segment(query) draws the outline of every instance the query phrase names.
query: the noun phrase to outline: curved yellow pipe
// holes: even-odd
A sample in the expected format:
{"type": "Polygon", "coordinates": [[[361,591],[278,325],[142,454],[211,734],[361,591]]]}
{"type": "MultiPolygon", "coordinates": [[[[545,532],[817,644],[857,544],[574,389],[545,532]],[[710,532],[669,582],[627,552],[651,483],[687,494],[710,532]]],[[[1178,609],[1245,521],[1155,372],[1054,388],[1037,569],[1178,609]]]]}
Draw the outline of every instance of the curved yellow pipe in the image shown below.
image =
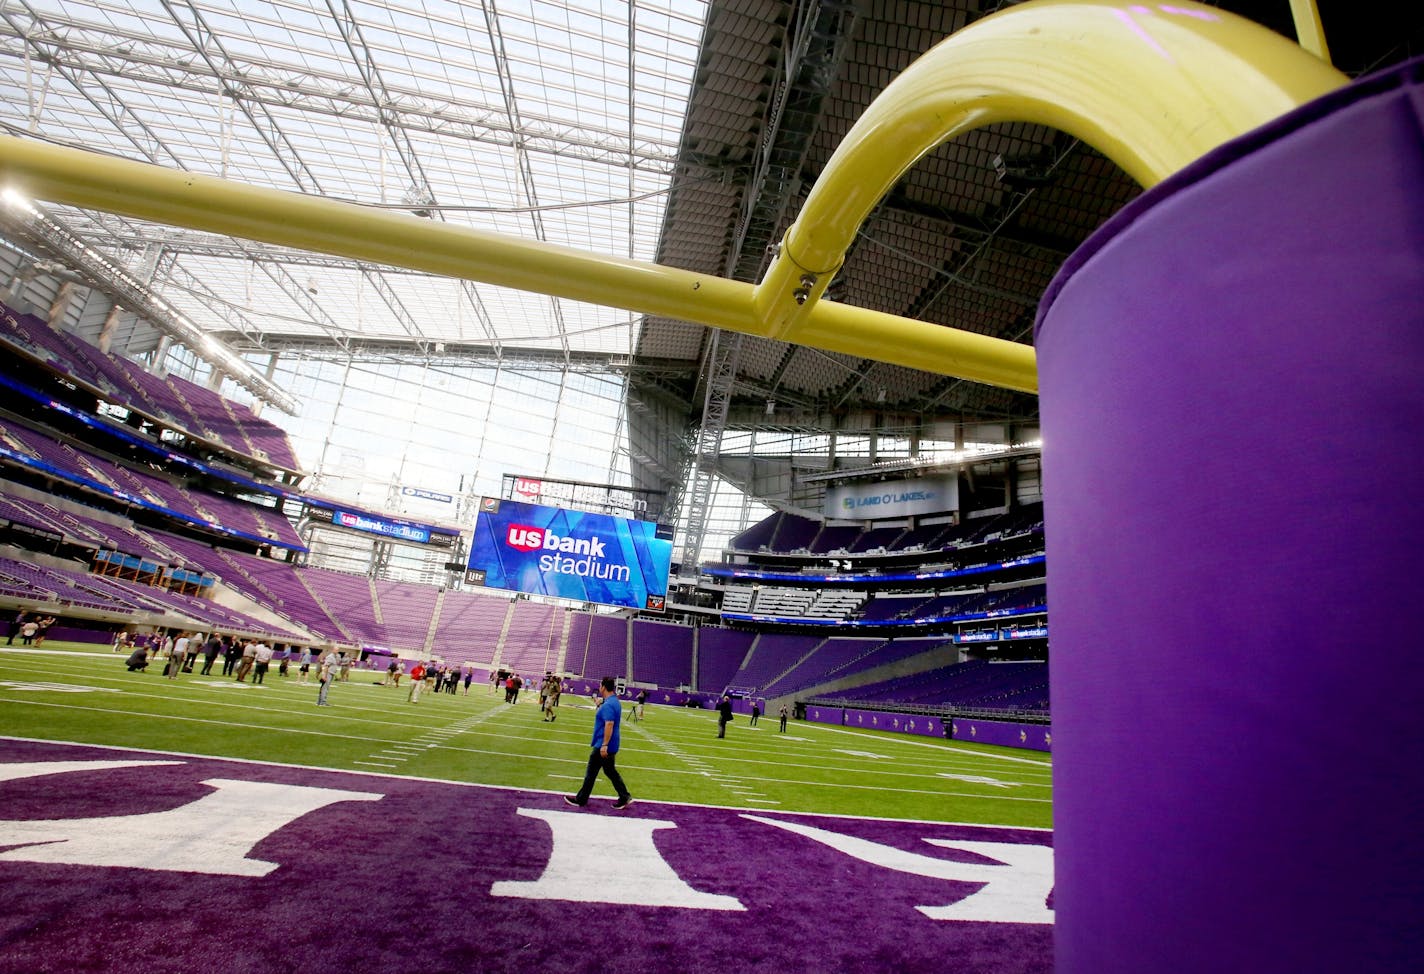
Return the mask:
{"type": "Polygon", "coordinates": [[[871,208],[912,165],[943,142],[969,130],[998,122],[1033,122],[1064,131],[1097,148],[1143,185],[1149,187],[1217,146],[1347,82],[1346,76],[1272,31],[1224,11],[1189,2],[1145,4],[1095,0],[1035,0],[984,18],[947,38],[914,62],[877,98],[839,145],[784,239],[780,254],[757,291],[757,315],[772,336],[795,342],[871,208]]]}
{"type": "Polygon", "coordinates": [[[564,297],[658,315],[686,317],[695,298],[696,320],[742,331],[754,330],[747,284],[645,262],[593,254],[538,241],[418,218],[406,213],[241,183],[9,136],[0,136],[0,175],[25,196],[290,247],[564,297]]]}
{"type": "MultiPolygon", "coordinates": [[[[766,332],[754,315],[754,285],[638,261],[593,254],[528,239],[435,222],[405,214],[231,181],[9,136],[0,136],[0,176],[22,195],[280,245],[552,295],[758,335],[766,332]]],[[[1036,371],[1031,347],[965,331],[929,326],[891,315],[824,302],[801,342],[825,350],[953,375],[1024,391],[1036,391],[1036,371]],[[864,342],[864,335],[882,335],[887,327],[903,338],[890,345],[864,342]]]]}
{"type": "Polygon", "coordinates": [[[1265,29],[1216,10],[1185,2],[1152,6],[1091,0],[1035,0],[983,20],[949,38],[910,67],[873,103],[831,159],[762,285],[755,286],[638,261],[609,257],[326,199],[259,187],[11,137],[0,137],[0,174],[26,196],[278,244],[671,317],[1025,391],[1037,390],[1032,347],[906,318],[817,300],[871,207],[907,168],[942,141],[970,128],[998,121],[1035,121],[1081,136],[1149,185],[1212,147],[1342,83],[1346,78],[1265,29]]]}

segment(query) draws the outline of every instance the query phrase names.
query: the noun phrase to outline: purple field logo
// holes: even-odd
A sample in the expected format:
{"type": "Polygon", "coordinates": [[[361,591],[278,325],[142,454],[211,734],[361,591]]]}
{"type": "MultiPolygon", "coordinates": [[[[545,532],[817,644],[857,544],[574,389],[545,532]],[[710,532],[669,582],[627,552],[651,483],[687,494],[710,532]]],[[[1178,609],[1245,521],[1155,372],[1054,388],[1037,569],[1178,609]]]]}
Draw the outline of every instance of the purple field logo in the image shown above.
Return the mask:
{"type": "Polygon", "coordinates": [[[619,815],[598,799],[576,812],[551,794],[251,764],[0,741],[0,881],[8,905],[0,970],[189,970],[224,932],[260,928],[280,903],[342,915],[341,936],[230,937],[248,969],[330,971],[394,969],[376,945],[403,931],[401,970],[492,969],[520,967],[501,945],[530,943],[531,927],[558,932],[540,944],[539,964],[569,970],[636,969],[646,950],[696,953],[723,940],[787,970],[857,970],[875,956],[900,958],[885,970],[1051,970],[1052,851],[1047,834],[1017,830],[775,814],[645,803],[619,815]],[[115,958],[143,955],[144,925],[125,923],[136,898],[184,905],[161,919],[175,957],[126,966],[115,958]],[[101,930],[111,960],[85,967],[101,930]],[[1022,931],[1009,939],[994,933],[1008,923],[1022,931]],[[380,938],[352,935],[369,926],[380,938]]]}

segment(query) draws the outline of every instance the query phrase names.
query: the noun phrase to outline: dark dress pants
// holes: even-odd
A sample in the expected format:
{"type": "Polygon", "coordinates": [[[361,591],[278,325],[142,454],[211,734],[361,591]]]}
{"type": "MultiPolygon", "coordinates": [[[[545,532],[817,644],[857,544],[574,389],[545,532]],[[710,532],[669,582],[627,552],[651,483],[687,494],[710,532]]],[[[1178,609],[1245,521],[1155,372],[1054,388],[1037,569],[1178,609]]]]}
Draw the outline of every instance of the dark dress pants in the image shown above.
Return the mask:
{"type": "Polygon", "coordinates": [[[615,765],[615,754],[610,754],[605,758],[601,753],[599,748],[593,748],[587,765],[585,779],[575,798],[579,804],[587,804],[600,769],[607,776],[620,799],[626,799],[629,793],[623,780],[615,765]]]}

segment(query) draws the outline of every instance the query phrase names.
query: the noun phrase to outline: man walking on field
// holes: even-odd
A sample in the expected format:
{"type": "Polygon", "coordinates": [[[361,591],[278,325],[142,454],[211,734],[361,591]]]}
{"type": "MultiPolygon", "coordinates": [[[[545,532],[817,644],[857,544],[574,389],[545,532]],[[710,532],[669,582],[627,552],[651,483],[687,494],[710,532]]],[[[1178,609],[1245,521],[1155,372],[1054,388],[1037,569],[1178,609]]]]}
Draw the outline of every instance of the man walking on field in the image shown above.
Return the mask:
{"type": "Polygon", "coordinates": [[[588,762],[584,782],[575,797],[564,796],[566,803],[581,807],[587,804],[600,769],[605,773],[618,794],[618,798],[613,805],[613,809],[622,809],[631,804],[632,798],[615,765],[615,758],[620,746],[621,703],[616,695],[616,683],[612,676],[604,676],[599,689],[601,701],[596,711],[594,731],[591,743],[592,750],[588,762]]]}

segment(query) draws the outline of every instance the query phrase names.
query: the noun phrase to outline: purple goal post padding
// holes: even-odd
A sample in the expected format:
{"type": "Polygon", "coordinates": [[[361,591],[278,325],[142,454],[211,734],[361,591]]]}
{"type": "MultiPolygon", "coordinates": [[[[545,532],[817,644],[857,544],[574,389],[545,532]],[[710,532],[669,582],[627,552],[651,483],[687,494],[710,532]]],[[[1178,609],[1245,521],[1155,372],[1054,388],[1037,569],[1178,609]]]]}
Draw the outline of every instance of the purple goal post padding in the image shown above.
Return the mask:
{"type": "Polygon", "coordinates": [[[1424,601],[1424,493],[1418,471],[1424,436],[1424,62],[1415,61],[1327,96],[1211,154],[1135,201],[1075,253],[1045,297],[1038,325],[1055,732],[1056,968],[1061,974],[1198,971],[1394,971],[1415,969],[1424,953],[1424,761],[1424,652],[1396,626],[1424,601]]]}

